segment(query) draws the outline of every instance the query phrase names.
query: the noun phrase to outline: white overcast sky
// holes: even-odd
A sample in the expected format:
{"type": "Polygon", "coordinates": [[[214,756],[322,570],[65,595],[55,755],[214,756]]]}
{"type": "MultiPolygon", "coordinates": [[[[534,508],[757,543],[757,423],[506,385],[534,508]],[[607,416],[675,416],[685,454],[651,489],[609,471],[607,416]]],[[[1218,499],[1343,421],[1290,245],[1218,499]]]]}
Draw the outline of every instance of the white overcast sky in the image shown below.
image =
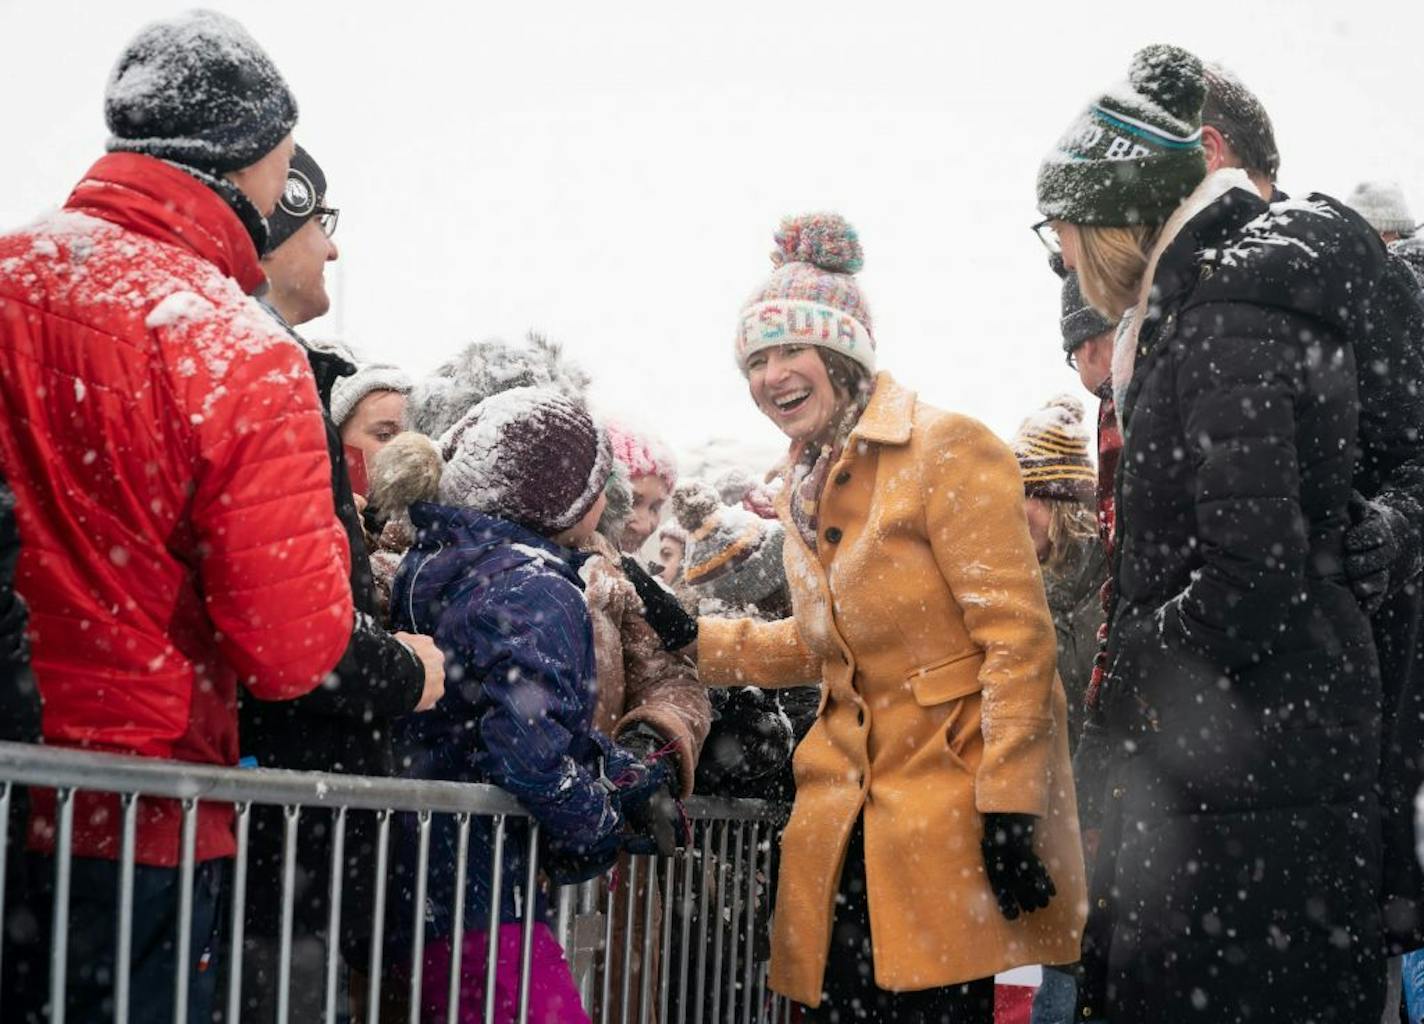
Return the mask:
{"type": "MultiPolygon", "coordinates": [[[[354,3],[329,0],[232,0],[212,5],[238,18],[273,55],[300,100],[298,136],[328,172],[331,203],[340,207],[339,315],[312,326],[312,336],[340,334],[364,353],[426,371],[464,341],[541,327],[595,373],[600,408],[654,426],[681,449],[716,435],[775,451],[780,437],[752,408],[730,354],[738,306],[770,269],[771,232],[782,214],[834,208],[859,228],[867,255],[861,282],[875,315],[881,363],[935,404],[979,416],[1003,435],[1050,394],[1078,386],[1060,358],[1057,285],[1031,232],[1038,160],[1092,94],[1122,77],[1132,50],[1148,42],[1171,41],[1229,66],[1263,98],[1276,122],[1286,190],[1346,194],[1360,178],[1398,179],[1424,220],[1424,102],[1419,91],[1424,5],[1416,0],[1260,0],[1252,2],[850,3],[354,3]]],[[[58,204],[103,146],[102,89],[115,56],[138,26],[184,5],[146,0],[0,0],[0,95],[4,98],[0,225],[11,228],[58,204]]]]}

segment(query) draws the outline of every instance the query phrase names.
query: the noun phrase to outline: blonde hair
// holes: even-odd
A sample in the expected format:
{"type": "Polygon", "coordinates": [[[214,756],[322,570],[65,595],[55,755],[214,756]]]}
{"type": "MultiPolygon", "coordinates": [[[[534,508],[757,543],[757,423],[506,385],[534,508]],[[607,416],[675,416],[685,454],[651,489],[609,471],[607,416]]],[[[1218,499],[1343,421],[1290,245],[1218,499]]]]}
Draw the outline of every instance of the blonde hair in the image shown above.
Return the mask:
{"type": "Polygon", "coordinates": [[[1049,554],[1042,567],[1047,576],[1058,575],[1064,570],[1073,551],[1083,542],[1098,537],[1099,525],[1096,510],[1086,503],[1078,501],[1041,499],[1046,501],[1050,509],[1050,515],[1048,527],[1049,554]]]}
{"type": "Polygon", "coordinates": [[[1077,229],[1078,241],[1077,271],[1083,296],[1093,307],[1113,321],[1121,320],[1124,311],[1135,304],[1152,248],[1161,227],[1140,225],[1111,227],[1079,225],[1077,229]]]}

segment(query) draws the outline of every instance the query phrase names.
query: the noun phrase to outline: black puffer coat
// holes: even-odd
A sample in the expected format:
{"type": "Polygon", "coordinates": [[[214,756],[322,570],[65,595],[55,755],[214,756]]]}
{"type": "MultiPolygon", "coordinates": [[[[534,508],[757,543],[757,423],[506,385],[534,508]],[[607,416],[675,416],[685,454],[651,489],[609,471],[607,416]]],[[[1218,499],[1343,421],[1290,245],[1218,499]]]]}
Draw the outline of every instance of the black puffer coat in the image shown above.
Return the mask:
{"type": "MultiPolygon", "coordinates": [[[[257,701],[244,694],[240,707],[240,744],[243,755],[254,759],[259,766],[388,777],[396,774],[390,727],[394,718],[413,711],[423,692],[424,670],[417,657],[377,623],[375,590],[359,515],[353,497],[339,434],[328,414],[326,421],[336,512],[346,530],[351,550],[351,585],[357,615],[348,649],[325,683],[298,700],[273,703],[257,701]]],[[[345,841],[347,873],[343,883],[342,950],[350,962],[364,964],[370,937],[376,825],[373,812],[348,813],[345,841]]],[[[296,918],[299,935],[326,931],[332,812],[309,808],[302,813],[297,851],[296,918]]],[[[254,807],[250,845],[250,886],[280,884],[284,819],[280,808],[254,807]]],[[[308,347],[308,356],[325,410],[334,380],[355,368],[339,356],[308,347]]],[[[276,937],[280,923],[280,900],[248,900],[247,931],[254,936],[276,937]]]]}
{"type": "Polygon", "coordinates": [[[1362,330],[1362,299],[1382,271],[1382,251],[1365,243],[1355,216],[1331,201],[1313,198],[1269,207],[1255,194],[1236,188],[1195,212],[1173,237],[1168,225],[1123,404],[1125,443],[1119,471],[1116,584],[1103,712],[1111,751],[1101,853],[1093,876],[1082,1010],[1119,1022],[1359,1022],[1379,1019],[1383,993],[1379,896],[1380,819],[1377,793],[1381,691],[1372,632],[1343,575],[1343,540],[1354,465],[1358,407],[1353,337],[1362,330]]]}

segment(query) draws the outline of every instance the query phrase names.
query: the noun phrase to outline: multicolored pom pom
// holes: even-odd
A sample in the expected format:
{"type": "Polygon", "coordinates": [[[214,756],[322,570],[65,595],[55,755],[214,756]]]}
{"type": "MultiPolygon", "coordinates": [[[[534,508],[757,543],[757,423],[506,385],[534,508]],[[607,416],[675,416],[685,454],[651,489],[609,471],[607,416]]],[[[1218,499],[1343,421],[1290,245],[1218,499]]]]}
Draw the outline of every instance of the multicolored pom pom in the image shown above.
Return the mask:
{"type": "Polygon", "coordinates": [[[863,266],[863,252],[856,230],[838,213],[814,213],[784,218],[774,237],[778,247],[771,255],[773,264],[778,267],[791,262],[809,263],[826,272],[849,274],[859,273],[863,266]]]}

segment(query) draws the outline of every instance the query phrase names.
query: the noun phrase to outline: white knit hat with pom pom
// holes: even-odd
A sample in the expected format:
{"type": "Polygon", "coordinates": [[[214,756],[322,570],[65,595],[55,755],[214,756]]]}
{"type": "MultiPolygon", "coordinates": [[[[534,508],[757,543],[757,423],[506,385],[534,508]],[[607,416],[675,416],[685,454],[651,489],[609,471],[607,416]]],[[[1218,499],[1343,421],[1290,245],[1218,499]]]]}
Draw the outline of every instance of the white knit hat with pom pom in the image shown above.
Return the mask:
{"type": "Polygon", "coordinates": [[[751,357],[763,349],[786,345],[812,345],[837,351],[862,366],[869,375],[875,373],[875,344],[872,319],[854,276],[863,267],[863,254],[857,232],[839,214],[819,213],[784,219],[774,237],[778,248],[770,255],[776,269],[743,307],[736,342],[737,365],[746,373],[751,357]]]}

